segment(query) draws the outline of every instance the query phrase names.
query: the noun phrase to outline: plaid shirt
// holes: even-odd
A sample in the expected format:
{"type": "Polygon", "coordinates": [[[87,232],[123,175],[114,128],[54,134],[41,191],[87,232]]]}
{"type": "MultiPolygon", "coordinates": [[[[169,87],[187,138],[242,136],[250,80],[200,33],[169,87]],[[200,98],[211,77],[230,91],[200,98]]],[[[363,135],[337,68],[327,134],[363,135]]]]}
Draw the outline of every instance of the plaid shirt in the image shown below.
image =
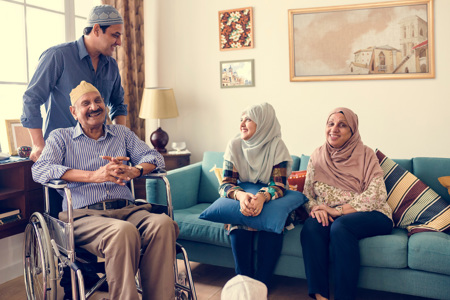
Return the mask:
{"type": "MultiPolygon", "coordinates": [[[[268,183],[267,186],[260,189],[260,192],[268,192],[271,196],[271,200],[279,198],[284,196],[284,193],[287,182],[287,162],[285,161],[273,166],[272,174],[268,183]]],[[[238,171],[230,161],[224,160],[223,169],[223,178],[222,183],[219,188],[219,195],[222,197],[234,198],[234,193],[237,191],[245,191],[237,185],[238,183],[239,175],[238,171]]]]}

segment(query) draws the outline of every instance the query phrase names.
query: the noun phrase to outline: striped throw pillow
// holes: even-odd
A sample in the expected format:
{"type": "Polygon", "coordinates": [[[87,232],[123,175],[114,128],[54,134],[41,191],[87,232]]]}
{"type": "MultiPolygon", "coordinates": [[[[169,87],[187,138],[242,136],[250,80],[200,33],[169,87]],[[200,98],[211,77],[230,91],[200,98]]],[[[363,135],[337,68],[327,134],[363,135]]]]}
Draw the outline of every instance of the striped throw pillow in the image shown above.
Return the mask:
{"type": "Polygon", "coordinates": [[[450,205],[433,190],[414,175],[387,157],[380,151],[376,149],[376,154],[384,173],[384,178],[388,195],[387,201],[393,212],[393,219],[397,227],[406,228],[410,235],[420,232],[427,231],[444,231],[450,228],[450,205]]]}

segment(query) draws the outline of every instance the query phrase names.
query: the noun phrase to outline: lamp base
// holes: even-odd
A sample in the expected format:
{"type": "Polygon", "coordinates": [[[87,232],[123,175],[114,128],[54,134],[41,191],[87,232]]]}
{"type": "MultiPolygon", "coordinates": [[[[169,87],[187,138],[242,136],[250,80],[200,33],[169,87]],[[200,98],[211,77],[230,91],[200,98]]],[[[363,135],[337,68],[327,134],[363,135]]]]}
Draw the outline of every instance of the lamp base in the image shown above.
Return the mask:
{"type": "Polygon", "coordinates": [[[165,153],[168,151],[164,148],[167,144],[169,139],[168,134],[159,127],[159,128],[152,133],[150,137],[150,140],[152,144],[157,151],[161,153],[165,153]]]}

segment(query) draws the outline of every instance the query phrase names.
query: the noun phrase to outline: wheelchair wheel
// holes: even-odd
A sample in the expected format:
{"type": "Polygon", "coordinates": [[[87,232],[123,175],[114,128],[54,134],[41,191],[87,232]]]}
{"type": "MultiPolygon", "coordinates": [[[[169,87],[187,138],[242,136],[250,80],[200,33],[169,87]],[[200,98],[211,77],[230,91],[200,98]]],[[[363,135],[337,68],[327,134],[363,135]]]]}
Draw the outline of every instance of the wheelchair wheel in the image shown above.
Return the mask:
{"type": "Polygon", "coordinates": [[[47,226],[43,217],[40,213],[35,213],[30,217],[30,221],[25,230],[24,251],[23,250],[24,275],[25,285],[28,299],[56,300],[56,277],[55,260],[52,247],[50,242],[50,238],[47,226]]]}

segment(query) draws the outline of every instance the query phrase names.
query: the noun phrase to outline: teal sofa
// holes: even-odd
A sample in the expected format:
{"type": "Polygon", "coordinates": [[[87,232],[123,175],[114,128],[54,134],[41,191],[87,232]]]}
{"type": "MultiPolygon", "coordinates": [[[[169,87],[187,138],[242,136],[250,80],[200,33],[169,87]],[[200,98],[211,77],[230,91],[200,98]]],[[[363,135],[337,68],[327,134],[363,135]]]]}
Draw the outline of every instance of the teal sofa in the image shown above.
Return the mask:
{"type": "MultiPolygon", "coordinates": [[[[442,232],[425,232],[414,234],[409,238],[406,230],[395,227],[390,235],[367,238],[360,241],[361,261],[359,287],[436,299],[450,299],[450,235],[442,232]]],[[[221,224],[203,220],[198,218],[202,211],[218,198],[218,182],[212,170],[215,166],[221,168],[223,163],[223,152],[205,152],[202,162],[197,163],[168,172],[174,209],[174,216],[180,228],[179,242],[185,247],[191,261],[220,266],[235,268],[228,235],[221,224]]],[[[411,159],[395,159],[397,163],[414,174],[438,193],[450,203],[450,197],[446,189],[439,184],[437,177],[450,175],[450,158],[415,158],[411,159]]],[[[305,274],[300,239],[301,223],[285,233],[281,255],[274,274],[305,279],[305,274]]],[[[162,183],[152,180],[147,180],[147,195],[152,195],[147,200],[152,203],[165,203],[165,189],[162,183]]],[[[301,157],[293,156],[293,170],[305,170],[310,157],[302,155],[301,157]]]]}

